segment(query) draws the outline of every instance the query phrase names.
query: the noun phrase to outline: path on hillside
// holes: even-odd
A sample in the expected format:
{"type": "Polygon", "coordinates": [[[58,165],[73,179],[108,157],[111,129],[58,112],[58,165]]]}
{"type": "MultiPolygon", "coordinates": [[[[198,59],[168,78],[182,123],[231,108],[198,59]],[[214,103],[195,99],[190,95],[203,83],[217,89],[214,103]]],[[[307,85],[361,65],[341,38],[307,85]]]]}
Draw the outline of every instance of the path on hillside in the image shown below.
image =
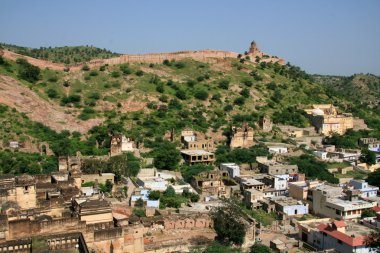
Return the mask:
{"type": "Polygon", "coordinates": [[[16,109],[17,111],[25,113],[31,120],[39,122],[57,131],[67,130],[71,131],[77,131],[83,133],[85,133],[94,126],[100,124],[104,119],[90,119],[86,121],[82,121],[70,114],[65,113],[64,109],[57,104],[45,100],[38,96],[35,92],[24,86],[18,81],[8,76],[0,75],[0,103],[16,109]]]}

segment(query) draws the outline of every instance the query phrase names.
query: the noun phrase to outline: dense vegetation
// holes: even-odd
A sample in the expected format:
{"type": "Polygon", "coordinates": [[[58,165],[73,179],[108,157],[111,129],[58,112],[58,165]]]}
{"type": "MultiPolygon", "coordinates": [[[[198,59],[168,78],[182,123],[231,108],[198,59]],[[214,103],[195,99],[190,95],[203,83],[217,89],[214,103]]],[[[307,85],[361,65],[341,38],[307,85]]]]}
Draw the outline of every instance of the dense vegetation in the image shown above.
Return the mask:
{"type": "Polygon", "coordinates": [[[109,58],[114,57],[119,55],[108,50],[99,48],[92,46],[76,46],[54,47],[55,48],[49,47],[32,48],[26,47],[22,47],[10,44],[0,43],[0,47],[1,47],[19,54],[29,56],[35,58],[49,60],[55,62],[61,62],[67,64],[89,61],[93,59],[100,58],[109,58]]]}

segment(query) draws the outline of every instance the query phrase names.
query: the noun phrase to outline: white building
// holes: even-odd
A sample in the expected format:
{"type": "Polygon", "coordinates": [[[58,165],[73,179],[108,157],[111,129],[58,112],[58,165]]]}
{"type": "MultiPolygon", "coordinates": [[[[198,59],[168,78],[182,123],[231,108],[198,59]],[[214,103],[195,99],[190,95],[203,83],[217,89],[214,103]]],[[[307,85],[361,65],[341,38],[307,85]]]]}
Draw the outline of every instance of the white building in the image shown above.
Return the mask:
{"type": "Polygon", "coordinates": [[[237,164],[233,163],[221,163],[220,166],[220,170],[224,170],[229,172],[230,177],[233,178],[240,176],[240,168],[237,164]]]}
{"type": "Polygon", "coordinates": [[[327,156],[328,152],[322,151],[314,151],[313,154],[317,157],[323,160],[327,160],[328,158],[327,156]]]}
{"type": "Polygon", "coordinates": [[[287,147],[279,146],[272,146],[268,147],[268,149],[269,153],[273,154],[274,153],[279,154],[286,153],[288,152],[288,148],[287,147]]]}

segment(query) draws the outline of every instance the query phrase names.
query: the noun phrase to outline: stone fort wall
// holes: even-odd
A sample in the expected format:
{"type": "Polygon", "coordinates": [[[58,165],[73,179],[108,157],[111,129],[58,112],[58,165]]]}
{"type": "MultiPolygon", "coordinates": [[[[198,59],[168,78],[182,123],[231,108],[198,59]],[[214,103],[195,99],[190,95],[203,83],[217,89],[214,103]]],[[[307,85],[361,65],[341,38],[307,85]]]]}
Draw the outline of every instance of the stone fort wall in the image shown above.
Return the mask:
{"type": "MultiPolygon", "coordinates": [[[[238,58],[238,53],[226,51],[218,50],[183,51],[167,53],[152,53],[137,55],[129,55],[127,54],[112,58],[104,59],[95,59],[85,63],[79,63],[66,65],[62,63],[56,63],[49,61],[22,55],[6,50],[0,50],[0,55],[7,59],[14,60],[21,58],[26,60],[33,65],[43,68],[48,68],[62,71],[68,68],[72,71],[76,71],[81,70],[84,65],[88,65],[90,68],[99,67],[106,64],[110,65],[114,65],[126,63],[135,63],[139,62],[144,63],[162,63],[164,59],[171,60],[182,60],[188,58],[203,62],[207,62],[211,63],[216,61],[217,59],[232,58],[238,58]]],[[[268,61],[279,62],[280,64],[284,64],[284,60],[278,58],[270,57],[264,61],[268,61]]],[[[254,56],[262,56],[263,54],[259,51],[251,55],[254,56]]]]}

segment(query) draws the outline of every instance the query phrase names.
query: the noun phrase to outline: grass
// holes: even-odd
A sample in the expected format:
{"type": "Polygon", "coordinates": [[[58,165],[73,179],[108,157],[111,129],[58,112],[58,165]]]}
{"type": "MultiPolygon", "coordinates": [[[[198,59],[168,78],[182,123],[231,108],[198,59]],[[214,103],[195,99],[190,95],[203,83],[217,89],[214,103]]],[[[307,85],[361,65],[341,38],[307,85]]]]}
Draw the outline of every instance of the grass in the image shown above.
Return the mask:
{"type": "Polygon", "coordinates": [[[349,171],[345,174],[334,174],[335,177],[340,178],[348,178],[361,179],[365,179],[367,176],[367,174],[360,172],[353,170],[355,171],[349,171]]]}
{"type": "Polygon", "coordinates": [[[342,168],[351,167],[352,165],[348,162],[341,162],[343,163],[335,162],[328,162],[327,165],[327,169],[338,168],[338,169],[342,168]]]}

